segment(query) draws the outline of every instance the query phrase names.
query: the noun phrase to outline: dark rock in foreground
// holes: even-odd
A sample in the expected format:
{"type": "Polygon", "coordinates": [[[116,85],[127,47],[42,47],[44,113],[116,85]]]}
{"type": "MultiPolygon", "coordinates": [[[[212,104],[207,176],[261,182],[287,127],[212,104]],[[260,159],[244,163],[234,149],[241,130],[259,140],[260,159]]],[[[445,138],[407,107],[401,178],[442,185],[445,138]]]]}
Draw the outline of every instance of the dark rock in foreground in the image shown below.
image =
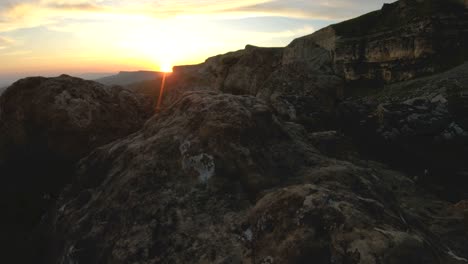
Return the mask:
{"type": "MultiPolygon", "coordinates": [[[[8,244],[24,253],[17,256],[16,261],[21,262],[21,258],[36,247],[28,244],[27,239],[31,234],[33,228],[64,186],[71,178],[75,163],[94,149],[138,130],[151,113],[151,109],[144,105],[142,98],[127,90],[116,87],[105,87],[101,84],[63,75],[56,78],[48,78],[36,77],[23,79],[15,83],[4,92],[0,98],[0,166],[2,183],[0,201],[2,209],[2,244],[8,244]]],[[[10,254],[19,254],[15,250],[10,254]]]]}
{"type": "Polygon", "coordinates": [[[142,99],[130,91],[117,87],[106,87],[97,83],[67,76],[63,76],[56,78],[47,78],[37,77],[20,80],[11,86],[1,97],[1,132],[2,152],[11,156],[9,152],[19,152],[23,154],[34,154],[30,151],[35,151],[67,160],[76,160],[82,157],[95,148],[136,131],[151,113],[151,109],[146,108],[141,103],[142,99]]]}
{"type": "Polygon", "coordinates": [[[468,198],[468,194],[466,190],[468,165],[466,158],[468,151],[468,62],[462,65],[444,73],[424,78],[391,85],[364,97],[355,97],[346,99],[339,107],[343,129],[355,139],[361,141],[375,158],[381,158],[387,162],[417,175],[421,184],[432,185],[433,189],[441,196],[454,201],[468,198]]]}
{"type": "Polygon", "coordinates": [[[53,227],[57,235],[55,260],[59,263],[128,263],[136,260],[140,263],[433,263],[463,263],[460,256],[468,256],[465,230],[462,210],[452,210],[451,205],[423,192],[406,176],[373,162],[364,166],[326,157],[307,138],[307,132],[300,126],[278,120],[265,102],[254,97],[229,95],[210,92],[191,92],[184,94],[174,105],[152,118],[140,132],[98,149],[80,163],[76,180],[64,193],[56,208],[53,227]]]}

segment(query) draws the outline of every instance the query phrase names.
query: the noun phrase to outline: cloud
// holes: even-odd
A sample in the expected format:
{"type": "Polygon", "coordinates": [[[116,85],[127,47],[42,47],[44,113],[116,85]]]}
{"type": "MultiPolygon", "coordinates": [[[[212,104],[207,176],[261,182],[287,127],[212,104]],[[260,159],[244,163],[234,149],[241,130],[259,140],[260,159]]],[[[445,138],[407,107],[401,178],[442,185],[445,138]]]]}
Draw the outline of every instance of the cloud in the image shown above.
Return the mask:
{"type": "Polygon", "coordinates": [[[228,0],[142,0],[138,1],[122,0],[11,0],[0,4],[0,32],[10,31],[16,29],[60,24],[63,19],[89,20],[98,19],[118,19],[124,16],[162,18],[200,16],[207,18],[223,18],[228,19],[244,17],[274,16],[324,20],[339,20],[357,15],[366,12],[361,8],[376,8],[382,4],[382,0],[319,0],[315,1],[305,0],[240,0],[236,1],[228,0]]]}
{"type": "Polygon", "coordinates": [[[53,3],[46,5],[46,8],[54,9],[58,10],[62,10],[66,11],[67,10],[75,11],[92,12],[105,12],[106,8],[105,7],[94,4],[88,3],[79,3],[75,4],[65,3],[66,4],[60,3],[53,3]]]}
{"type": "Polygon", "coordinates": [[[117,20],[130,17],[168,18],[180,16],[193,15],[211,15],[221,13],[227,10],[232,10],[239,9],[243,7],[256,4],[265,3],[272,0],[242,0],[238,1],[222,0],[206,0],[202,1],[188,0],[166,0],[154,1],[144,0],[140,1],[110,0],[22,0],[16,0],[0,4],[0,32],[11,31],[18,29],[45,26],[61,26],[63,19],[84,20],[109,20],[113,19],[117,20]]]}
{"type": "Polygon", "coordinates": [[[15,56],[31,54],[33,52],[30,50],[16,50],[18,51],[13,51],[2,53],[0,54],[3,56],[15,56]]]}
{"type": "Polygon", "coordinates": [[[5,37],[0,36],[0,50],[3,49],[5,49],[11,46],[14,42],[12,39],[5,37]]]}
{"type": "Polygon", "coordinates": [[[293,0],[286,1],[280,0],[275,0],[263,3],[260,3],[231,10],[226,10],[233,12],[242,12],[261,13],[279,16],[323,20],[342,20],[357,16],[371,10],[379,9],[383,3],[383,1],[368,0],[339,0],[317,1],[293,0]]]}
{"type": "Polygon", "coordinates": [[[91,1],[66,1],[34,0],[16,0],[1,4],[0,5],[0,32],[11,31],[18,29],[36,27],[59,23],[64,18],[75,18],[79,19],[86,18],[86,14],[93,13],[104,13],[108,12],[105,8],[105,6],[98,5],[99,2],[91,1]]]}

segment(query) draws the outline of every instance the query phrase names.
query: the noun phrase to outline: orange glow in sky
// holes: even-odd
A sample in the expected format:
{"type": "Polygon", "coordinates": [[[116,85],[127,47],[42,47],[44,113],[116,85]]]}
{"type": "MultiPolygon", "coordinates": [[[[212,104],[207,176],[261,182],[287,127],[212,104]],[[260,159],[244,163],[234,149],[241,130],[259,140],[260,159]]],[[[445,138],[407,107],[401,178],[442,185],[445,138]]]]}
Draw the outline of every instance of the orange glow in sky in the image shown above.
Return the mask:
{"type": "Polygon", "coordinates": [[[0,0],[0,88],[6,79],[21,76],[111,72],[141,70],[152,70],[170,72],[174,65],[194,64],[202,62],[208,57],[244,48],[248,44],[259,46],[285,46],[295,38],[309,34],[322,27],[381,7],[385,0],[337,0],[321,1],[299,0],[295,1],[271,0],[143,0],[136,1],[120,0],[0,0]]]}

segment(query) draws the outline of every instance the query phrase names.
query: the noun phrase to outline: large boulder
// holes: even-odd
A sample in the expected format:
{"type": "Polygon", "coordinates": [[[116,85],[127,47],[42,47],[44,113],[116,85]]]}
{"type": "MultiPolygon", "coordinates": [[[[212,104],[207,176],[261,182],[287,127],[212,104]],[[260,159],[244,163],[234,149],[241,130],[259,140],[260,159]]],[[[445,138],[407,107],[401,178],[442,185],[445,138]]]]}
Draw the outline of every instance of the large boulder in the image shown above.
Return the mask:
{"type": "Polygon", "coordinates": [[[107,87],[97,83],[63,75],[57,78],[50,78],[36,77],[23,79],[13,84],[2,96],[0,100],[1,139],[3,159],[10,158],[12,152],[23,155],[31,155],[42,154],[66,160],[76,160],[85,155],[96,147],[137,131],[152,111],[141,104],[141,98],[129,91],[118,87],[107,87]]]}
{"type": "Polygon", "coordinates": [[[0,241],[8,253],[15,257],[14,261],[18,263],[30,261],[30,253],[40,246],[31,246],[28,241],[34,227],[39,221],[44,213],[51,205],[65,184],[70,181],[75,163],[94,149],[138,130],[153,111],[145,105],[143,99],[132,92],[118,87],[106,87],[97,83],[63,75],[56,78],[48,78],[36,77],[23,79],[15,83],[4,92],[0,98],[0,175],[2,183],[0,190],[0,204],[2,208],[1,230],[3,235],[0,241]]]}

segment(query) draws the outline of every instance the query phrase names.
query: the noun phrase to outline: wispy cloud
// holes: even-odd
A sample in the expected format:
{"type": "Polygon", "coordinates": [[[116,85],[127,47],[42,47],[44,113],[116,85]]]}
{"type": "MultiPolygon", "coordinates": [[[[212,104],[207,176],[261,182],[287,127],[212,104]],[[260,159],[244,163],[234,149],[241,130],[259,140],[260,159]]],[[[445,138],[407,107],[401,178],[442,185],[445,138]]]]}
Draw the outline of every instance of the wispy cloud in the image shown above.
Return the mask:
{"type": "MultiPolygon", "coordinates": [[[[367,0],[339,0],[317,1],[291,0],[286,1],[280,0],[274,0],[266,2],[252,4],[254,5],[239,7],[240,8],[225,11],[240,12],[263,13],[272,15],[292,17],[301,18],[323,20],[341,20],[357,16],[370,9],[375,9],[379,8],[383,1],[367,0]]],[[[391,2],[395,0],[390,0],[387,2],[391,2]]]]}
{"type": "Polygon", "coordinates": [[[240,0],[236,1],[228,0],[161,0],[157,1],[147,0],[138,1],[118,0],[15,0],[0,4],[0,32],[22,28],[41,26],[60,23],[62,18],[83,19],[93,19],[114,16],[143,16],[157,18],[167,18],[181,16],[223,17],[228,18],[260,16],[273,16],[329,20],[339,20],[359,14],[363,6],[376,5],[376,0],[331,0],[325,1],[295,0],[240,0]]]}
{"type": "Polygon", "coordinates": [[[3,49],[5,49],[13,44],[15,42],[10,38],[0,36],[0,50],[3,49]]]}
{"type": "Polygon", "coordinates": [[[14,56],[27,55],[32,53],[32,51],[30,50],[15,50],[17,51],[12,51],[8,52],[0,53],[1,56],[14,56]]]}
{"type": "Polygon", "coordinates": [[[106,8],[105,7],[90,3],[69,4],[57,3],[52,3],[45,6],[47,8],[61,10],[79,11],[88,12],[106,12],[106,8]]]}

